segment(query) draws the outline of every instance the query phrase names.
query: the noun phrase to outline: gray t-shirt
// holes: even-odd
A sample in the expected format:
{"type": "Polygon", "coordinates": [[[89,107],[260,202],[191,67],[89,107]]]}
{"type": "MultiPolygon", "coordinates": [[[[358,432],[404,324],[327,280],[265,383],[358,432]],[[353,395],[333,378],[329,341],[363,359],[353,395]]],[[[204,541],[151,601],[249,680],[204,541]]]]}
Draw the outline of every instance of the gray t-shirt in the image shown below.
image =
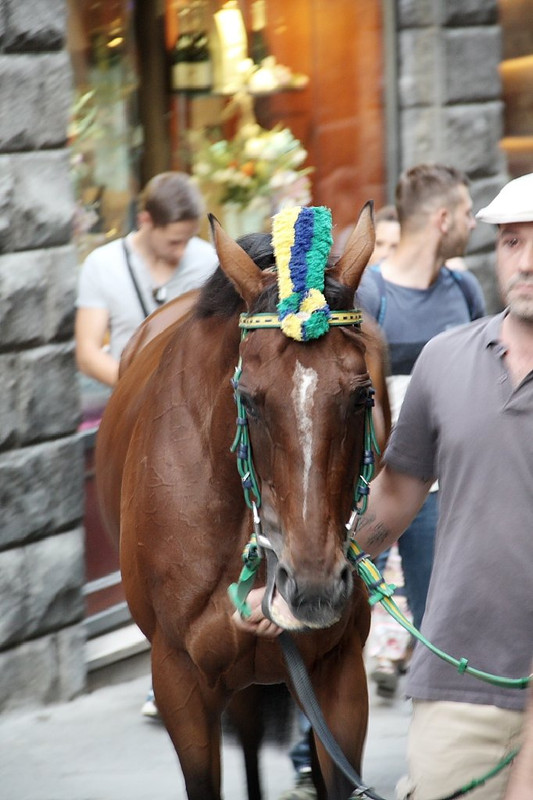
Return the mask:
{"type": "MultiPolygon", "coordinates": [[[[471,667],[515,679],[529,674],[533,650],[533,598],[531,573],[533,562],[533,371],[515,389],[503,360],[504,350],[499,338],[504,312],[439,335],[428,343],[418,358],[398,421],[385,454],[385,461],[396,469],[425,479],[438,478],[440,485],[440,509],[433,570],[421,632],[435,645],[456,658],[467,658],[471,667]]],[[[407,681],[407,694],[419,700],[449,700],[493,705],[520,710],[526,701],[524,691],[499,688],[462,674],[418,644],[407,681]]]]}
{"type": "MultiPolygon", "coordinates": [[[[123,248],[123,239],[118,239],[94,250],[86,259],[80,272],[77,306],[85,308],[105,308],[109,311],[110,341],[110,352],[118,360],[127,342],[145,317],[128,270],[123,248]]],[[[173,299],[188,291],[202,286],[215,270],[218,264],[218,257],[212,245],[198,237],[193,237],[188,244],[178,266],[171,278],[166,284],[167,300],[173,299]]],[[[147,309],[151,312],[158,307],[152,295],[152,283],[148,269],[132,246],[130,234],[126,239],[131,265],[134,272],[147,309]]]]}
{"type": "Polygon", "coordinates": [[[428,289],[419,289],[402,286],[384,279],[380,272],[380,265],[373,265],[365,270],[357,294],[357,300],[366,312],[372,315],[381,325],[389,347],[392,375],[409,375],[422,348],[435,335],[483,316],[485,312],[483,292],[476,277],[468,271],[457,273],[442,266],[436,279],[428,289]]]}

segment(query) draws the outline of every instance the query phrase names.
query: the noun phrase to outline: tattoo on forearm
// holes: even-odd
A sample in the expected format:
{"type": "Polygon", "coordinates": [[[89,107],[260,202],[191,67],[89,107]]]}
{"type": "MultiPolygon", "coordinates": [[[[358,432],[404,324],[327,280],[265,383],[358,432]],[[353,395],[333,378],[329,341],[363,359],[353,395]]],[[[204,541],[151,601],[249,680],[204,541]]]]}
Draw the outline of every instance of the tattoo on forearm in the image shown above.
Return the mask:
{"type": "Polygon", "coordinates": [[[367,512],[364,516],[360,516],[356,532],[356,539],[359,532],[364,534],[364,538],[366,543],[366,549],[371,550],[375,547],[379,549],[381,545],[386,542],[391,532],[383,523],[376,521],[376,515],[372,513],[367,512]]]}

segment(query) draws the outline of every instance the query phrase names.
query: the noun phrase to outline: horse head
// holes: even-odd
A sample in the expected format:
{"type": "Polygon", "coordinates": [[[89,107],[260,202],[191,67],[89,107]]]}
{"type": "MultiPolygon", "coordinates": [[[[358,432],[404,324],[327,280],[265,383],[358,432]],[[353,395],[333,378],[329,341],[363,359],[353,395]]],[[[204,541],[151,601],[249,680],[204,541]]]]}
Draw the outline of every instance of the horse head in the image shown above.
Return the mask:
{"type": "Polygon", "coordinates": [[[363,451],[365,416],[369,401],[370,381],[365,360],[365,337],[354,323],[353,297],[375,242],[371,203],[363,208],[356,227],[340,260],[324,272],[321,290],[296,309],[293,284],[285,292],[286,323],[279,323],[280,309],[284,304],[281,268],[283,241],[276,250],[276,229],[274,220],[274,258],[271,269],[261,270],[250,256],[211,218],[212,233],[222,269],[246,304],[245,331],[240,347],[240,360],[235,382],[236,395],[244,414],[257,482],[257,501],[261,532],[260,544],[265,548],[267,559],[267,586],[263,610],[277,625],[292,631],[329,627],[341,619],[353,589],[352,572],[346,558],[346,525],[353,507],[354,485],[358,479],[363,451]],[[270,315],[274,327],[253,327],[258,315],[270,315]],[[322,327],[322,333],[305,336],[304,325],[322,327]]]}

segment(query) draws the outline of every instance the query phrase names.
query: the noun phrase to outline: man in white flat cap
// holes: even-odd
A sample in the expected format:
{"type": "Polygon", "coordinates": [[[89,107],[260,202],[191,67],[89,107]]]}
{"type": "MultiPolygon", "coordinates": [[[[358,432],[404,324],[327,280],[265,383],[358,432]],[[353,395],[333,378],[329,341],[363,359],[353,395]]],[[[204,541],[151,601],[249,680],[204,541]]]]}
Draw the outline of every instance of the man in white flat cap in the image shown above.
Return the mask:
{"type": "MultiPolygon", "coordinates": [[[[429,641],[461,662],[458,669],[417,643],[405,689],[414,702],[408,742],[408,775],[398,787],[398,797],[425,800],[447,797],[463,786],[488,775],[520,744],[526,695],[524,676],[529,676],[533,652],[532,630],[533,610],[532,572],[533,562],[533,173],[511,181],[487,207],[479,211],[476,219],[497,225],[497,274],[505,311],[437,335],[426,345],[416,363],[398,421],[384,456],[384,467],[372,484],[368,509],[358,522],[357,541],[373,558],[395,542],[415,516],[435,479],[440,482],[440,504],[434,563],[422,631],[429,641]],[[515,680],[510,689],[505,681],[480,680],[463,669],[467,667],[515,680]]],[[[473,800],[503,800],[512,767],[505,766],[467,796],[473,800]]],[[[254,594],[252,621],[236,623],[273,636],[272,625],[267,630],[254,594]]],[[[507,800],[533,800],[533,786],[524,794],[509,795],[507,800]]]]}

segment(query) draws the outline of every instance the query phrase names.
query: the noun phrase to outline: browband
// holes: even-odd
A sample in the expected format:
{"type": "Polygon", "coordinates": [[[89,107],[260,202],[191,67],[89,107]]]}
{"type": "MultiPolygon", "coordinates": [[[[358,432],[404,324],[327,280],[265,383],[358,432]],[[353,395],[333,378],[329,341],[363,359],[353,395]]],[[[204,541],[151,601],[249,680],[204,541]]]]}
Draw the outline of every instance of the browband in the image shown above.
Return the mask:
{"type": "MultiPolygon", "coordinates": [[[[280,320],[277,314],[267,313],[248,314],[244,313],[239,316],[239,328],[248,330],[265,328],[281,328],[280,320]]],[[[362,322],[363,317],[361,309],[346,311],[332,311],[328,320],[330,326],[339,326],[348,325],[359,326],[362,322]]]]}

